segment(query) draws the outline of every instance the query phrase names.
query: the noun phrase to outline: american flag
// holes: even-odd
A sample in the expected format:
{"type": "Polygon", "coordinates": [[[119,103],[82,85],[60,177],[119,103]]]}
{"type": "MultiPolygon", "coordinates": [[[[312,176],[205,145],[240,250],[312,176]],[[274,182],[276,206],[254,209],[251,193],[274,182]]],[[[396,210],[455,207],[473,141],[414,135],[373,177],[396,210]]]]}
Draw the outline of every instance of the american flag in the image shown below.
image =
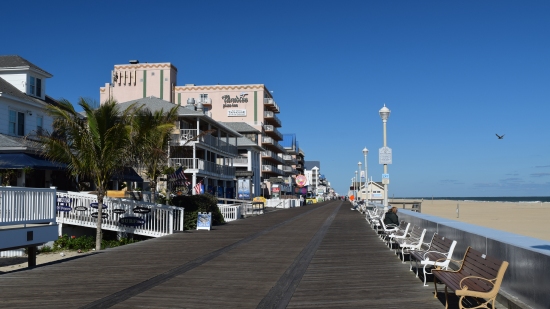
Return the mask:
{"type": "Polygon", "coordinates": [[[185,185],[189,187],[190,183],[186,177],[184,173],[184,171],[183,167],[179,167],[171,176],[170,174],[170,178],[172,181],[183,180],[185,185]]]}
{"type": "Polygon", "coordinates": [[[196,194],[201,194],[203,192],[202,187],[202,182],[204,179],[204,178],[194,186],[194,191],[195,189],[196,194]]]}

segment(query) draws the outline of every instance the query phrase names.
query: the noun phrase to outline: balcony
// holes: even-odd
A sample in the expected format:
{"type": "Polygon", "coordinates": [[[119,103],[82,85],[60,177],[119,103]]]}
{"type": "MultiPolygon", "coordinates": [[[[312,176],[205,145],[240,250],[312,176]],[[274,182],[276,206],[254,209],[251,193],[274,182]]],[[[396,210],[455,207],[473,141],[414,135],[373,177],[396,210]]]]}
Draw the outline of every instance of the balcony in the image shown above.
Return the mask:
{"type": "Polygon", "coordinates": [[[272,125],[264,125],[263,127],[266,134],[278,141],[282,140],[283,138],[282,134],[278,131],[276,127],[272,125]]]}
{"type": "Polygon", "coordinates": [[[233,159],[233,166],[240,167],[247,167],[248,165],[248,157],[238,157],[233,159]]]}
{"type": "Polygon", "coordinates": [[[284,175],[283,171],[276,167],[272,165],[262,165],[262,172],[265,173],[270,173],[280,175],[284,175]]]}
{"type": "Polygon", "coordinates": [[[274,99],[270,98],[264,98],[264,107],[268,110],[275,112],[279,112],[280,111],[278,106],[274,99]]]}
{"type": "Polygon", "coordinates": [[[281,127],[282,126],[281,121],[276,115],[274,112],[270,111],[264,111],[264,121],[269,124],[273,125],[277,127],[281,127]]]}
{"type": "Polygon", "coordinates": [[[177,166],[179,165],[185,167],[184,172],[189,173],[199,172],[205,174],[218,178],[223,179],[234,179],[235,173],[236,168],[232,166],[222,165],[207,161],[195,158],[170,158],[169,161],[170,166],[177,166]]]}
{"type": "Polygon", "coordinates": [[[297,164],[297,162],[295,158],[290,155],[285,154],[283,155],[282,156],[284,161],[291,164],[297,164]]]}
{"type": "Polygon", "coordinates": [[[197,129],[181,129],[179,134],[172,134],[171,137],[170,145],[175,146],[193,146],[193,145],[234,156],[236,156],[238,153],[237,147],[223,140],[209,134],[202,135],[203,131],[197,134],[197,129]]]}
{"type": "Polygon", "coordinates": [[[262,151],[261,154],[262,158],[272,159],[273,160],[279,162],[277,163],[282,163],[283,161],[281,157],[280,157],[275,153],[271,151],[267,150],[266,151],[262,151]]]}

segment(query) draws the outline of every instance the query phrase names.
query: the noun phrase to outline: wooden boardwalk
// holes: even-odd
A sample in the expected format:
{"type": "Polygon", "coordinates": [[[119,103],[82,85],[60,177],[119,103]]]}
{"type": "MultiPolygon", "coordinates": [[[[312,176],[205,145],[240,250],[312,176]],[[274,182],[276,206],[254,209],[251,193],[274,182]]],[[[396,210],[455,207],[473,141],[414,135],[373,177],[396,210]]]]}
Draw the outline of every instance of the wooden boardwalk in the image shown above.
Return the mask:
{"type": "Polygon", "coordinates": [[[440,299],[433,298],[433,287],[422,287],[422,282],[409,271],[409,264],[404,264],[384,245],[359,213],[351,210],[349,202],[329,201],[304,207],[277,210],[264,215],[235,221],[208,231],[193,231],[166,236],[99,252],[91,255],[22,271],[0,275],[0,307],[5,308],[246,308],[445,308],[440,299]]]}

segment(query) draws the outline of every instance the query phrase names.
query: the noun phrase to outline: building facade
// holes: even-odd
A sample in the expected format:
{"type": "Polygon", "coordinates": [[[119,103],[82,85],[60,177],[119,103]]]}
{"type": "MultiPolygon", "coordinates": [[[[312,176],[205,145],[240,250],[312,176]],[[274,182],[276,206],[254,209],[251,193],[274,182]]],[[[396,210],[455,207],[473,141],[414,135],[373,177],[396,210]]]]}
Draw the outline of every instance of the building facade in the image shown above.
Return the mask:
{"type": "Polygon", "coordinates": [[[53,118],[47,114],[47,106],[58,103],[47,95],[47,81],[52,75],[29,61],[17,55],[0,56],[0,166],[5,184],[24,187],[49,187],[54,185],[68,190],[71,185],[67,180],[67,174],[61,171],[62,165],[52,163],[41,156],[42,145],[38,142],[41,135],[52,131],[53,118]],[[8,173],[12,173],[11,177],[8,173]]]}
{"type": "MultiPolygon", "coordinates": [[[[232,85],[208,85],[200,86],[192,84],[187,84],[183,86],[177,85],[177,68],[170,63],[140,63],[136,60],[127,64],[115,65],[111,73],[111,81],[100,88],[100,101],[104,102],[109,99],[124,102],[154,96],[162,100],[183,106],[189,106],[189,102],[202,110],[204,114],[222,123],[243,123],[258,131],[257,137],[248,140],[254,142],[258,147],[242,147],[240,157],[235,162],[243,161],[244,153],[250,151],[251,159],[255,160],[255,152],[260,149],[259,173],[252,179],[255,195],[261,184],[256,184],[258,180],[270,189],[273,178],[282,178],[284,183],[289,184],[283,188],[293,194],[291,185],[295,176],[303,172],[304,152],[294,143],[287,147],[282,147],[283,134],[278,130],[283,126],[278,115],[280,111],[279,106],[275,101],[271,92],[262,84],[232,85]]],[[[250,141],[240,140],[248,145],[250,141]]],[[[252,163],[249,168],[254,168],[252,163]]]]}

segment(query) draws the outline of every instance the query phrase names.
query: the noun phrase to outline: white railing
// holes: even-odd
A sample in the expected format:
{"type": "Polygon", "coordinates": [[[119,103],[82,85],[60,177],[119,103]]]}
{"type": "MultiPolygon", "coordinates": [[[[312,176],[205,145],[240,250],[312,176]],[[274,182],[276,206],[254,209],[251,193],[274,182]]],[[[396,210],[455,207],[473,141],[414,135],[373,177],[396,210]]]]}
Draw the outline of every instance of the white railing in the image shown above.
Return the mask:
{"type": "Polygon", "coordinates": [[[241,218],[241,215],[240,206],[236,205],[217,204],[219,205],[217,205],[224,218],[225,222],[228,222],[237,220],[241,218]]]}
{"type": "Polygon", "coordinates": [[[0,226],[6,226],[22,224],[49,223],[55,223],[55,205],[56,189],[32,188],[8,187],[0,187],[0,226]]]}
{"type": "MultiPolygon", "coordinates": [[[[102,228],[108,230],[130,233],[153,237],[158,237],[171,234],[175,231],[184,231],[184,209],[179,207],[156,204],[124,199],[106,197],[104,203],[107,207],[102,210],[104,217],[102,221],[102,228]]],[[[68,224],[81,226],[95,228],[98,220],[91,215],[97,212],[97,197],[94,195],[76,192],[58,193],[58,210],[57,221],[59,225],[60,234],[61,236],[62,224],[68,224]]]]}

